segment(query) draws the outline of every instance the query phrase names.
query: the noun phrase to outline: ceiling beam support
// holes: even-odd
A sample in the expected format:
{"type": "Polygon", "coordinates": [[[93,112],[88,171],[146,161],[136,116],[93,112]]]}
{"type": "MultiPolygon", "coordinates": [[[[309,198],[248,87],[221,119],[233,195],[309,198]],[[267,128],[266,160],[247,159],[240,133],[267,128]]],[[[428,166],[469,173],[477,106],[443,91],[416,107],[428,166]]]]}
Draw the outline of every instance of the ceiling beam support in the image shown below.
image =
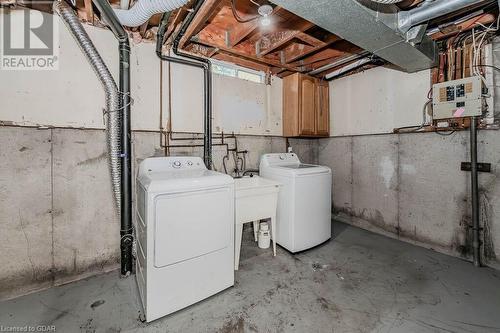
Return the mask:
{"type": "Polygon", "coordinates": [[[179,48],[182,49],[190,39],[204,28],[206,22],[212,18],[220,9],[223,5],[225,1],[215,0],[206,0],[202,5],[198,12],[189,26],[186,31],[184,35],[179,42],[179,48]]]}
{"type": "Polygon", "coordinates": [[[297,71],[297,68],[282,64],[278,61],[265,57],[258,57],[234,48],[229,48],[225,46],[216,45],[204,40],[198,40],[196,43],[211,47],[219,48],[219,52],[223,52],[233,56],[236,56],[240,58],[252,61],[258,64],[264,64],[268,66],[279,67],[285,68],[293,71],[297,71]]]}
{"type": "Polygon", "coordinates": [[[300,30],[281,30],[268,35],[262,37],[258,42],[260,46],[260,51],[257,55],[261,57],[272,52],[280,47],[284,45],[288,42],[302,34],[306,30],[314,26],[315,25],[307,21],[300,30]]]}

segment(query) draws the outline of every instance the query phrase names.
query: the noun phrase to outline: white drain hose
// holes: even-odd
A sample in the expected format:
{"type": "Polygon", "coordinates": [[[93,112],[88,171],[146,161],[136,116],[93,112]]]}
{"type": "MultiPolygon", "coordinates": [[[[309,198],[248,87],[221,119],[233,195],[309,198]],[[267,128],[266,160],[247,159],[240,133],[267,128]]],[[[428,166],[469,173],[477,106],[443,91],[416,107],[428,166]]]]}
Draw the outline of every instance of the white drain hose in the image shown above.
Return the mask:
{"type": "Polygon", "coordinates": [[[133,7],[128,10],[118,9],[114,9],[115,13],[119,20],[122,25],[130,27],[137,27],[145,23],[155,14],[161,13],[168,12],[181,7],[185,5],[189,0],[138,0],[133,7]]]}

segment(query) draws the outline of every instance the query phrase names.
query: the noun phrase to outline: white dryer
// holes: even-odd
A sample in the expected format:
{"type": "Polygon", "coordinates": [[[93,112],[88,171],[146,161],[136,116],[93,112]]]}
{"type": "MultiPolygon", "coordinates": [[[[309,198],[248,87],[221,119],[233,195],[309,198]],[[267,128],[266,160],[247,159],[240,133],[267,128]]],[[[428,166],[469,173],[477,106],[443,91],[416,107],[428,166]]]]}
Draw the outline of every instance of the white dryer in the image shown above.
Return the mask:
{"type": "Polygon", "coordinates": [[[216,172],[207,170],[202,160],[197,157],[163,157],[146,159],[140,164],[137,182],[137,216],[135,225],[137,245],[136,278],[147,322],[151,321],[181,309],[204,299],[234,285],[234,181],[230,176],[216,172]]]}
{"type": "Polygon", "coordinates": [[[275,180],[282,184],[278,197],[276,237],[277,243],[293,253],[305,250],[320,244],[331,238],[331,196],[332,174],[330,168],[323,166],[307,164],[302,164],[295,153],[276,153],[262,155],[260,163],[260,176],[275,180]]]}

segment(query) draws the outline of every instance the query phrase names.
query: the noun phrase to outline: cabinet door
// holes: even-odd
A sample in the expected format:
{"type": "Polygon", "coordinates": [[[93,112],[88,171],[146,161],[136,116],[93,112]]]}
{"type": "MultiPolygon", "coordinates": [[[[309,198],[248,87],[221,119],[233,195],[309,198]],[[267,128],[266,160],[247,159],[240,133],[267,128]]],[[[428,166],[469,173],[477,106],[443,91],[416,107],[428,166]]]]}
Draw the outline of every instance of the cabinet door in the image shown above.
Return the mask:
{"type": "Polygon", "coordinates": [[[316,134],[323,136],[329,136],[329,89],[328,84],[323,82],[319,82],[317,86],[316,93],[317,93],[316,100],[317,100],[316,107],[316,134]]]}
{"type": "Polygon", "coordinates": [[[315,117],[315,102],[316,98],[315,87],[315,82],[314,78],[308,77],[303,76],[301,82],[301,93],[300,95],[301,99],[300,118],[300,122],[299,135],[315,135],[315,117]]]}
{"type": "Polygon", "coordinates": [[[299,135],[300,99],[300,74],[296,73],[288,76],[283,79],[283,110],[282,114],[283,122],[283,135],[286,137],[293,137],[299,135]]]}

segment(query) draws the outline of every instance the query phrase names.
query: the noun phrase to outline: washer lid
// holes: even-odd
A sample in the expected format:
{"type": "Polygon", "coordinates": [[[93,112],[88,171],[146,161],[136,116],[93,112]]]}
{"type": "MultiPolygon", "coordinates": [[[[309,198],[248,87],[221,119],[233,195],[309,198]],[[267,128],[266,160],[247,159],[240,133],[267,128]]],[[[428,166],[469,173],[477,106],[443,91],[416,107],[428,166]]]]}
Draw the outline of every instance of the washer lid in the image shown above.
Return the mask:
{"type": "Polygon", "coordinates": [[[292,165],[287,165],[281,166],[285,168],[296,169],[304,169],[317,167],[317,165],[305,164],[296,164],[292,165]]]}
{"type": "Polygon", "coordinates": [[[327,173],[331,172],[330,168],[324,166],[308,164],[301,163],[298,157],[295,153],[273,153],[262,155],[260,165],[260,169],[267,172],[271,172],[278,174],[293,176],[300,175],[309,175],[314,174],[327,173]]]}
{"type": "Polygon", "coordinates": [[[320,174],[331,173],[331,169],[325,166],[306,164],[297,164],[293,165],[268,166],[263,168],[266,172],[270,172],[276,174],[287,176],[300,176],[313,175],[320,174]]]}
{"type": "Polygon", "coordinates": [[[208,171],[200,157],[161,157],[159,158],[149,158],[144,160],[139,167],[139,171],[138,180],[147,191],[157,191],[168,192],[220,186],[225,186],[234,184],[233,178],[228,175],[209,170],[208,171]]]}

